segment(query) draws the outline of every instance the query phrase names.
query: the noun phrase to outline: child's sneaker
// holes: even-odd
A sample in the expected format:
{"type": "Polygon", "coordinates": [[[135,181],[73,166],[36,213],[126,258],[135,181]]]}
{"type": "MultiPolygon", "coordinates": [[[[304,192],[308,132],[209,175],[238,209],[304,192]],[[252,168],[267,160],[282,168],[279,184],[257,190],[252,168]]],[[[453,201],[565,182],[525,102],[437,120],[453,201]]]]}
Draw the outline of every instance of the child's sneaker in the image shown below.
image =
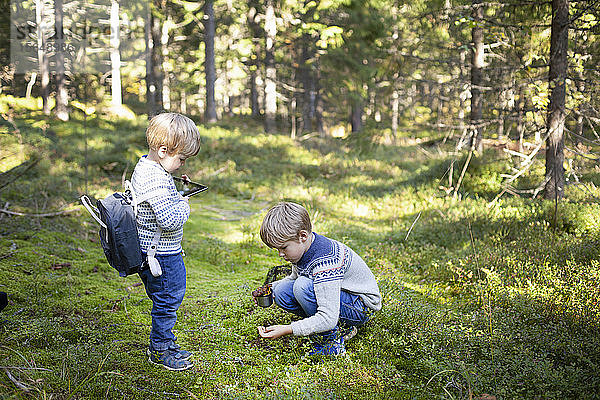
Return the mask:
{"type": "Polygon", "coordinates": [[[339,329],[339,334],[343,339],[344,343],[351,339],[357,334],[358,330],[356,326],[349,326],[342,328],[341,326],[339,329]]]}
{"type": "Polygon", "coordinates": [[[173,342],[168,349],[176,351],[180,354],[182,359],[188,360],[193,354],[190,352],[186,350],[181,349],[181,346],[173,342]]]}
{"type": "Polygon", "coordinates": [[[313,343],[313,349],[309,353],[310,356],[315,355],[334,355],[336,356],[345,354],[346,350],[345,349],[343,338],[322,344],[315,341],[313,343]]]}
{"type": "MultiPolygon", "coordinates": [[[[168,349],[169,350],[179,353],[179,354],[178,358],[185,359],[183,360],[188,360],[193,354],[190,352],[186,350],[181,349],[181,346],[175,343],[172,343],[168,349]]],[[[151,350],[149,347],[147,350],[147,355],[150,356],[151,354],[151,350]]]]}
{"type": "Polygon", "coordinates": [[[161,365],[165,368],[172,371],[181,371],[186,370],[192,367],[194,365],[187,359],[183,358],[182,353],[171,349],[167,349],[163,351],[159,351],[151,349],[148,349],[149,357],[150,362],[157,365],[161,365]]]}

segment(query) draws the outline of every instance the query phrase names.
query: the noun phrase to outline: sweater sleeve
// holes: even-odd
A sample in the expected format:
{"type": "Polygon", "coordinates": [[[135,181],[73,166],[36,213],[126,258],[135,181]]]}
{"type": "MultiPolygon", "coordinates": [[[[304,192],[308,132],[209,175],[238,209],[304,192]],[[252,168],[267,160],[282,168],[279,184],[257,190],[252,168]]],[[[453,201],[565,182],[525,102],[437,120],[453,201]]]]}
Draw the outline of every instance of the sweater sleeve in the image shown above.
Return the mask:
{"type": "Polygon", "coordinates": [[[310,317],[297,321],[291,323],[292,331],[295,336],[305,336],[330,330],[336,326],[338,322],[340,310],[340,300],[341,280],[318,284],[314,285],[315,294],[317,302],[317,310],[316,314],[310,317]]]}

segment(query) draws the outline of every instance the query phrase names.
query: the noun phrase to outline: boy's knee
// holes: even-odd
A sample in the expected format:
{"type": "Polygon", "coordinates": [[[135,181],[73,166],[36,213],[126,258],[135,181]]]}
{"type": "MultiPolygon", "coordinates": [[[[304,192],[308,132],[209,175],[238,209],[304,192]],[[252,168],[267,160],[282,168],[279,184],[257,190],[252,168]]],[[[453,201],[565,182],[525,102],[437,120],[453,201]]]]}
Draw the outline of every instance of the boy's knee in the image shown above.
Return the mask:
{"type": "Polygon", "coordinates": [[[288,282],[285,281],[281,282],[272,289],[275,302],[280,305],[283,303],[288,303],[290,298],[293,297],[293,282],[288,282]]]}
{"type": "Polygon", "coordinates": [[[305,298],[308,296],[314,296],[314,285],[312,280],[308,278],[304,277],[298,277],[295,281],[293,287],[293,291],[294,295],[297,299],[301,298],[305,298]]]}

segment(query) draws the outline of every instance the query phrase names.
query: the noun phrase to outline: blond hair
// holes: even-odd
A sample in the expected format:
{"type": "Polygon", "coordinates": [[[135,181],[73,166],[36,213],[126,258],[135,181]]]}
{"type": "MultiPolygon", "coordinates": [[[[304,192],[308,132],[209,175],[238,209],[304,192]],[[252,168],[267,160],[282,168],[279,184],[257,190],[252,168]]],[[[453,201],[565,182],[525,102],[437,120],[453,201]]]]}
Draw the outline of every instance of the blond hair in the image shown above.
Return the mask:
{"type": "Polygon", "coordinates": [[[286,242],[292,240],[298,240],[302,230],[312,233],[312,227],[309,214],[306,209],[297,203],[289,202],[280,202],[268,211],[263,220],[260,230],[260,236],[263,242],[268,246],[272,248],[279,248],[286,242]]]}
{"type": "Polygon", "coordinates": [[[146,131],[146,137],[149,148],[156,151],[162,146],[166,146],[168,155],[181,154],[187,157],[195,156],[198,152],[200,148],[200,134],[194,122],[189,118],[183,115],[176,113],[161,113],[152,118],[146,131]]]}

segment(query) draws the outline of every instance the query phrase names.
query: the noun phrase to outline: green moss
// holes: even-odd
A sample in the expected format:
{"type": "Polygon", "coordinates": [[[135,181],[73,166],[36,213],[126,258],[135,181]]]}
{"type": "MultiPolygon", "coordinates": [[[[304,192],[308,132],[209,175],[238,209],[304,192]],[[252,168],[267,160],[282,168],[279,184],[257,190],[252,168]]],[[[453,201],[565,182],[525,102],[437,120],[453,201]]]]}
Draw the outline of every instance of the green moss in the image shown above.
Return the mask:
{"type": "MultiPolygon", "coordinates": [[[[567,186],[567,200],[560,203],[554,219],[554,203],[506,196],[491,206],[488,202],[500,189],[511,162],[492,149],[471,163],[463,181],[460,201],[444,193],[451,163],[455,162],[451,181],[456,183],[467,155],[453,156],[453,144],[407,140],[404,145],[367,144],[361,153],[350,148],[354,140],[307,139],[300,144],[283,135],[266,135],[251,121],[230,119],[222,125],[200,127],[204,142],[199,155],[187,163],[185,172],[211,187],[207,194],[193,198],[183,243],[188,277],[186,298],[178,314],[176,333],[181,344],[195,353],[193,370],[173,374],[148,364],[145,354],[151,322],[151,304],[138,277],[120,278],[106,262],[98,243],[96,225],[84,211],[48,218],[0,215],[0,290],[9,292],[10,304],[0,315],[0,356],[14,379],[28,386],[32,395],[41,398],[163,398],[184,397],[238,399],[442,398],[451,380],[475,396],[490,392],[500,398],[593,398],[598,384],[597,329],[600,312],[597,206],[575,186],[567,186]],[[282,263],[275,252],[262,244],[257,234],[265,209],[282,198],[302,202],[311,214],[316,231],[350,244],[374,271],[384,297],[384,308],[347,344],[348,356],[339,358],[307,358],[308,340],[289,336],[273,342],[258,338],[256,326],[295,320],[277,308],[260,309],[252,301],[248,293],[262,283],[270,267],[282,263]]],[[[146,120],[122,121],[90,117],[85,123],[77,113],[66,123],[45,119],[29,103],[17,104],[15,118],[23,137],[0,136],[21,145],[27,157],[10,156],[15,166],[37,154],[42,159],[18,181],[0,190],[0,205],[26,213],[42,213],[75,204],[84,190],[99,197],[119,188],[123,173],[130,174],[138,156],[145,153],[143,133],[146,120]]],[[[11,399],[25,396],[5,374],[0,374],[0,395],[11,399]]],[[[540,181],[539,163],[514,186],[524,189],[540,181]]],[[[593,182],[597,176],[593,165],[581,166],[593,182]]]]}

